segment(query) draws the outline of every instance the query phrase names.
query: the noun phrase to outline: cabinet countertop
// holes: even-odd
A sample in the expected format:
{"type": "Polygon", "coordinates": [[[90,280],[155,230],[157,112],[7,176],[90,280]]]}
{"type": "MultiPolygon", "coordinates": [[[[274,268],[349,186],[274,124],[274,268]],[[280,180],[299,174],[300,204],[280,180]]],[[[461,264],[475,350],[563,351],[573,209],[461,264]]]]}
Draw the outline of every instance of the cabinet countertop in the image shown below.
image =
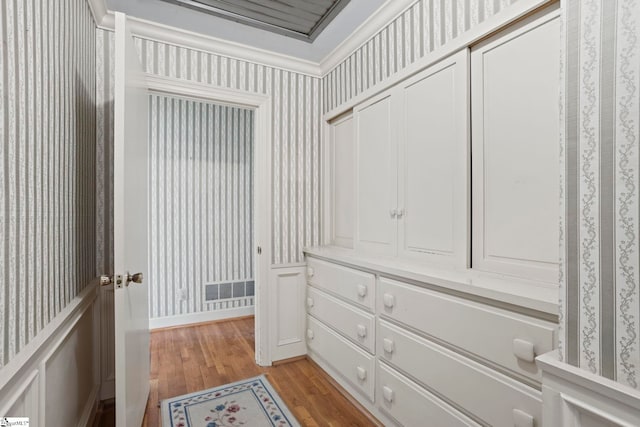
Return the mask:
{"type": "Polygon", "coordinates": [[[558,301],[559,293],[557,285],[530,281],[514,277],[483,272],[469,269],[463,270],[457,270],[439,266],[432,266],[395,258],[362,254],[349,249],[330,246],[304,248],[304,253],[309,256],[375,272],[382,276],[400,280],[405,279],[448,290],[499,302],[505,304],[538,312],[548,316],[556,317],[558,313],[558,301]]]}

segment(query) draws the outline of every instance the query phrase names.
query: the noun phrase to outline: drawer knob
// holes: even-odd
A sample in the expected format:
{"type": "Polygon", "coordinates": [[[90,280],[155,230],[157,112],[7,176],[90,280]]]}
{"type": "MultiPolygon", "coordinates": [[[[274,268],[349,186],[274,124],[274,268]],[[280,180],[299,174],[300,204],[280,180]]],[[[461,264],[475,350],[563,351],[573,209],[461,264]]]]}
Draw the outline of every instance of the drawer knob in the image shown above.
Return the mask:
{"type": "Polygon", "coordinates": [[[394,392],[391,388],[387,386],[383,386],[383,396],[386,401],[390,403],[392,403],[394,399],[394,392]]]}
{"type": "Polygon", "coordinates": [[[514,427],[534,427],[534,417],[527,413],[518,409],[513,409],[513,413],[514,427]]]}
{"type": "Polygon", "coordinates": [[[310,308],[314,306],[314,299],[312,297],[308,297],[307,300],[307,306],[310,308]]]}
{"type": "Polygon", "coordinates": [[[365,380],[367,376],[367,372],[365,368],[358,366],[357,369],[357,375],[359,380],[363,381],[365,380]]]}
{"type": "Polygon", "coordinates": [[[307,267],[307,271],[306,269],[307,275],[309,277],[313,277],[315,272],[314,273],[314,269],[311,267],[307,267]]]}
{"type": "Polygon", "coordinates": [[[386,338],[384,339],[383,340],[383,348],[385,352],[390,354],[394,352],[395,347],[394,345],[394,341],[391,339],[386,338]]]}
{"type": "Polygon", "coordinates": [[[367,334],[367,329],[365,325],[363,325],[359,324],[358,326],[357,324],[357,333],[358,337],[363,338],[365,338],[367,334]]]}
{"type": "Polygon", "coordinates": [[[357,290],[359,296],[363,298],[367,295],[367,289],[365,285],[358,285],[357,290]]]}
{"type": "Polygon", "coordinates": [[[534,362],[535,358],[535,351],[534,344],[528,341],[520,339],[513,339],[513,351],[516,357],[521,360],[528,362],[534,362]]]}
{"type": "Polygon", "coordinates": [[[394,295],[386,293],[383,296],[383,303],[385,307],[389,308],[393,308],[395,304],[395,299],[394,295]]]}
{"type": "Polygon", "coordinates": [[[314,334],[313,330],[309,329],[307,331],[307,337],[309,340],[313,340],[314,338],[314,334]]]}

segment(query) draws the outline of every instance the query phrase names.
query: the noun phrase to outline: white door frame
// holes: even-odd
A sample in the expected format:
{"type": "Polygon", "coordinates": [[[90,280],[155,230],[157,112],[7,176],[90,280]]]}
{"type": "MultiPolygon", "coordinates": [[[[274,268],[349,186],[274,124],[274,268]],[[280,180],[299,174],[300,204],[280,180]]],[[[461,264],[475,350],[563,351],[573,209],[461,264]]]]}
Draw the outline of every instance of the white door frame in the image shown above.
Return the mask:
{"type": "Polygon", "coordinates": [[[272,101],[270,96],[242,91],[223,88],[201,83],[147,74],[147,81],[150,91],[171,95],[199,99],[204,101],[252,109],[255,113],[254,130],[254,145],[255,161],[254,180],[255,184],[254,203],[254,250],[256,255],[255,272],[256,293],[255,298],[255,358],[257,365],[270,366],[272,362],[269,329],[269,307],[268,303],[269,287],[268,283],[271,255],[270,237],[271,233],[271,146],[272,101]],[[261,254],[257,255],[258,247],[261,247],[261,254]]]}

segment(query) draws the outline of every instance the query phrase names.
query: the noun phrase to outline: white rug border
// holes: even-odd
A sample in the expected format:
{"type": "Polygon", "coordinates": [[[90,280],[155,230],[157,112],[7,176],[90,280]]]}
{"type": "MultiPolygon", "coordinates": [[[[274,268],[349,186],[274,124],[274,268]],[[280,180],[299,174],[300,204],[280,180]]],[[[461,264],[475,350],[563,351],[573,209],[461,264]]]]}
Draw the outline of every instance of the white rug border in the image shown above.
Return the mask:
{"type": "Polygon", "coordinates": [[[260,380],[265,388],[271,396],[273,401],[278,405],[283,414],[289,421],[293,427],[299,427],[301,426],[298,421],[284,402],[280,396],[271,384],[265,374],[262,374],[257,376],[234,382],[212,387],[187,394],[176,396],[162,400],[161,403],[161,415],[162,427],[171,427],[170,423],[166,424],[166,417],[165,412],[169,415],[169,406],[173,401],[177,401],[203,394],[217,389],[231,387],[248,383],[253,381],[260,380]]]}

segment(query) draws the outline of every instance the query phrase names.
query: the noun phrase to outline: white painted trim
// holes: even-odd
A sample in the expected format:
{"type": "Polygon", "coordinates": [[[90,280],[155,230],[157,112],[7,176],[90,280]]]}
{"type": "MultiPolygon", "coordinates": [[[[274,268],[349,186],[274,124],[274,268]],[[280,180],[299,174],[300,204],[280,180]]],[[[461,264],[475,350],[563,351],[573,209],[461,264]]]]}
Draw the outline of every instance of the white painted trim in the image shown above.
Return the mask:
{"type": "Polygon", "coordinates": [[[185,326],[191,324],[200,323],[245,316],[253,315],[255,311],[253,306],[246,307],[240,307],[228,309],[178,315],[155,318],[150,318],[150,330],[178,326],[185,326]]]}
{"type": "Polygon", "coordinates": [[[99,400],[100,383],[95,384],[89,395],[89,398],[87,399],[85,407],[79,421],[77,425],[79,427],[83,427],[91,425],[90,423],[94,418],[96,414],[98,407],[99,400]]]}
{"type": "Polygon", "coordinates": [[[557,0],[520,0],[503,11],[491,17],[477,26],[421,58],[409,66],[377,84],[364,91],[357,96],[324,114],[323,121],[329,121],[360,104],[389,89],[404,80],[440,61],[472,45],[487,36],[539,8],[552,3],[557,3],[557,0]]]}
{"type": "Polygon", "coordinates": [[[86,0],[89,6],[93,16],[96,26],[100,26],[105,16],[109,12],[106,5],[105,0],[86,0]]]}
{"type": "Polygon", "coordinates": [[[595,425],[593,420],[603,420],[608,425],[627,427],[640,425],[640,391],[610,379],[594,374],[589,371],[561,362],[558,357],[558,351],[554,350],[537,357],[536,361],[542,371],[543,417],[545,425],[582,426],[584,416],[592,419],[591,425],[595,425]]]}
{"type": "Polygon", "coordinates": [[[34,382],[39,376],[39,369],[33,369],[32,371],[26,378],[19,387],[5,403],[3,407],[0,407],[0,416],[4,416],[15,404],[18,398],[22,397],[26,390],[31,387],[34,382]]]}
{"type": "MultiPolygon", "coordinates": [[[[318,63],[275,52],[190,31],[134,17],[127,16],[128,21],[132,32],[135,37],[168,44],[220,55],[231,58],[302,74],[318,78],[320,77],[320,69],[318,63]]],[[[103,30],[114,31],[114,12],[108,10],[97,26],[103,30]]],[[[94,2],[99,2],[102,0],[88,0],[94,2]]]]}
{"type": "Polygon", "coordinates": [[[319,63],[320,73],[323,77],[350,55],[357,50],[390,23],[420,0],[387,0],[363,23],[358,27],[342,42],[326,56],[319,63]]]}
{"type": "Polygon", "coordinates": [[[211,85],[179,79],[147,74],[147,83],[149,90],[178,96],[185,96],[212,102],[220,103],[254,109],[255,115],[254,145],[255,149],[255,169],[254,173],[256,185],[254,209],[255,226],[254,241],[255,248],[262,247],[262,254],[256,257],[255,280],[256,284],[255,305],[255,355],[257,364],[263,366],[271,366],[271,353],[269,303],[271,252],[271,176],[272,135],[271,128],[273,121],[271,108],[272,100],[270,96],[237,90],[225,89],[211,85]]]}
{"type": "Polygon", "coordinates": [[[48,324],[6,365],[0,369],[0,391],[17,375],[24,374],[25,369],[46,351],[51,341],[56,337],[66,337],[86,310],[97,298],[98,280],[95,279],[77,296],[48,324]]]}
{"type": "Polygon", "coordinates": [[[630,406],[640,408],[640,391],[627,386],[607,378],[597,375],[585,370],[560,361],[557,356],[557,349],[537,357],[536,362],[541,368],[544,374],[550,374],[554,376],[583,388],[630,406]]]}

